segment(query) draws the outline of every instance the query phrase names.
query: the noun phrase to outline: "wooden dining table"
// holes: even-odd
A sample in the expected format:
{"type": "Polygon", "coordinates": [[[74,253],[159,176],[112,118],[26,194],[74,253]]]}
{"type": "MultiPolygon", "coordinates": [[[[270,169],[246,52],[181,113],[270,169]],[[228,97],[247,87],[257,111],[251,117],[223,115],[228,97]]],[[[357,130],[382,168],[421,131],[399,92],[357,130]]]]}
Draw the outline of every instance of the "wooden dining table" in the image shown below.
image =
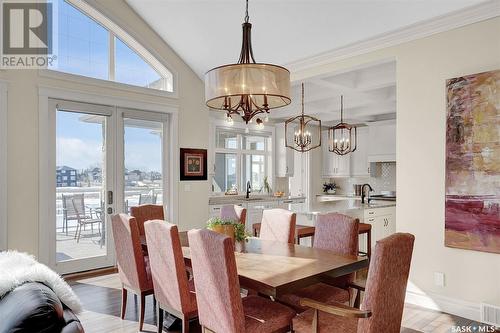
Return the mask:
{"type": "MultiPolygon", "coordinates": [[[[235,254],[237,270],[241,287],[252,290],[264,295],[276,297],[283,295],[322,281],[327,278],[342,276],[368,267],[368,259],[364,257],[338,255],[330,251],[310,247],[263,240],[251,236],[246,242],[236,243],[235,254]]],[[[191,266],[189,243],[186,232],[179,232],[184,257],[187,266],[191,266]]],[[[142,248],[148,248],[145,238],[141,237],[142,248]]]]}

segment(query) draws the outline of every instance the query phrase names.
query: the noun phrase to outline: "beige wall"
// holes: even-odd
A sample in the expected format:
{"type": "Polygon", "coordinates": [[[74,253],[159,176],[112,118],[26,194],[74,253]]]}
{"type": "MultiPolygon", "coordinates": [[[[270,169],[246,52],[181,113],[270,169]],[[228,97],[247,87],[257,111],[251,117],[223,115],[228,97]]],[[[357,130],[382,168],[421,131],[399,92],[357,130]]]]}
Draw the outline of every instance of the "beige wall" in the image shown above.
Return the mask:
{"type": "MultiPolygon", "coordinates": [[[[39,222],[38,211],[39,189],[38,164],[39,159],[38,142],[38,87],[47,86],[100,94],[108,96],[133,98],[138,101],[157,103],[177,103],[179,111],[179,126],[178,137],[179,147],[208,148],[208,112],[204,105],[204,96],[203,83],[187,65],[136,14],[121,0],[100,0],[96,3],[103,13],[107,14],[157,56],[178,73],[178,85],[179,99],[173,99],[132,93],[117,89],[97,87],[85,84],[80,84],[39,76],[38,71],[28,70],[0,71],[0,79],[8,80],[8,245],[9,249],[16,249],[38,255],[39,251],[39,222]],[[126,26],[121,22],[127,22],[126,26]]],[[[177,184],[179,191],[178,222],[182,230],[203,225],[208,217],[208,185],[206,181],[191,183],[191,192],[184,192],[184,182],[177,184]]]]}
{"type": "Polygon", "coordinates": [[[500,303],[500,255],[444,247],[445,145],[445,79],[500,68],[500,17],[359,56],[295,73],[293,79],[298,80],[322,73],[331,72],[382,59],[394,57],[397,61],[397,227],[398,231],[413,233],[417,237],[412,264],[410,289],[416,291],[420,290],[432,297],[442,296],[477,303],[484,301],[500,303]],[[444,272],[446,283],[444,288],[434,286],[433,275],[435,271],[444,272]]]}

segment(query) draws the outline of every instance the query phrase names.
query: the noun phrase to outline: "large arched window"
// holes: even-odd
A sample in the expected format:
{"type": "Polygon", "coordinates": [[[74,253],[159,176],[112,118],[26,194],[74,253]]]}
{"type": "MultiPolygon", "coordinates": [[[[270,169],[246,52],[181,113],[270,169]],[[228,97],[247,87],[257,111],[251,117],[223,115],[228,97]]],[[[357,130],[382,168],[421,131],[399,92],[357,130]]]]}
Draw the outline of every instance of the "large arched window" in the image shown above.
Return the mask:
{"type": "Polygon", "coordinates": [[[57,29],[54,29],[54,40],[57,47],[56,59],[48,69],[126,84],[173,92],[173,74],[147,50],[121,28],[83,1],[69,0],[53,0],[54,6],[54,18],[57,22],[57,29]]]}

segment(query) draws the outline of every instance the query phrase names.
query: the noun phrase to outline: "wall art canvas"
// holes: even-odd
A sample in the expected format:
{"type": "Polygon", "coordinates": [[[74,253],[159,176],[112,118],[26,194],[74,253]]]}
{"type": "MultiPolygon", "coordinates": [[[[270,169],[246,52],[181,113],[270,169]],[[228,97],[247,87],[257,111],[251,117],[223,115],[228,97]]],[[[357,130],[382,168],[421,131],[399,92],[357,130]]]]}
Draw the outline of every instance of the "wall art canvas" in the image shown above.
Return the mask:
{"type": "Polygon", "coordinates": [[[500,113],[500,69],[451,79],[446,82],[447,94],[446,168],[445,235],[445,245],[449,247],[488,252],[500,253],[500,113]]]}
{"type": "Polygon", "coordinates": [[[207,149],[200,149],[180,148],[180,180],[207,180],[207,149]]]}

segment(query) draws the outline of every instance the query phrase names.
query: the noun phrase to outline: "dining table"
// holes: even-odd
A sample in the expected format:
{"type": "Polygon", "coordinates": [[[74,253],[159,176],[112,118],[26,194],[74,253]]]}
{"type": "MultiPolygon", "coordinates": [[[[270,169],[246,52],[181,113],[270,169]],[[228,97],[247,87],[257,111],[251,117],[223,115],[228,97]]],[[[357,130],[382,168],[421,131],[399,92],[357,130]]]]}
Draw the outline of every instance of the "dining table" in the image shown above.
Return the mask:
{"type": "MultiPolygon", "coordinates": [[[[331,251],[299,245],[259,239],[255,237],[250,237],[245,241],[235,243],[235,255],[238,275],[241,287],[251,290],[263,295],[278,297],[325,280],[349,274],[368,267],[369,261],[366,256],[358,256],[340,255],[331,251]]],[[[180,231],[179,236],[186,265],[191,267],[191,259],[188,236],[186,231],[180,231]]],[[[141,244],[143,248],[147,249],[146,239],[142,235],[141,244]]]]}

